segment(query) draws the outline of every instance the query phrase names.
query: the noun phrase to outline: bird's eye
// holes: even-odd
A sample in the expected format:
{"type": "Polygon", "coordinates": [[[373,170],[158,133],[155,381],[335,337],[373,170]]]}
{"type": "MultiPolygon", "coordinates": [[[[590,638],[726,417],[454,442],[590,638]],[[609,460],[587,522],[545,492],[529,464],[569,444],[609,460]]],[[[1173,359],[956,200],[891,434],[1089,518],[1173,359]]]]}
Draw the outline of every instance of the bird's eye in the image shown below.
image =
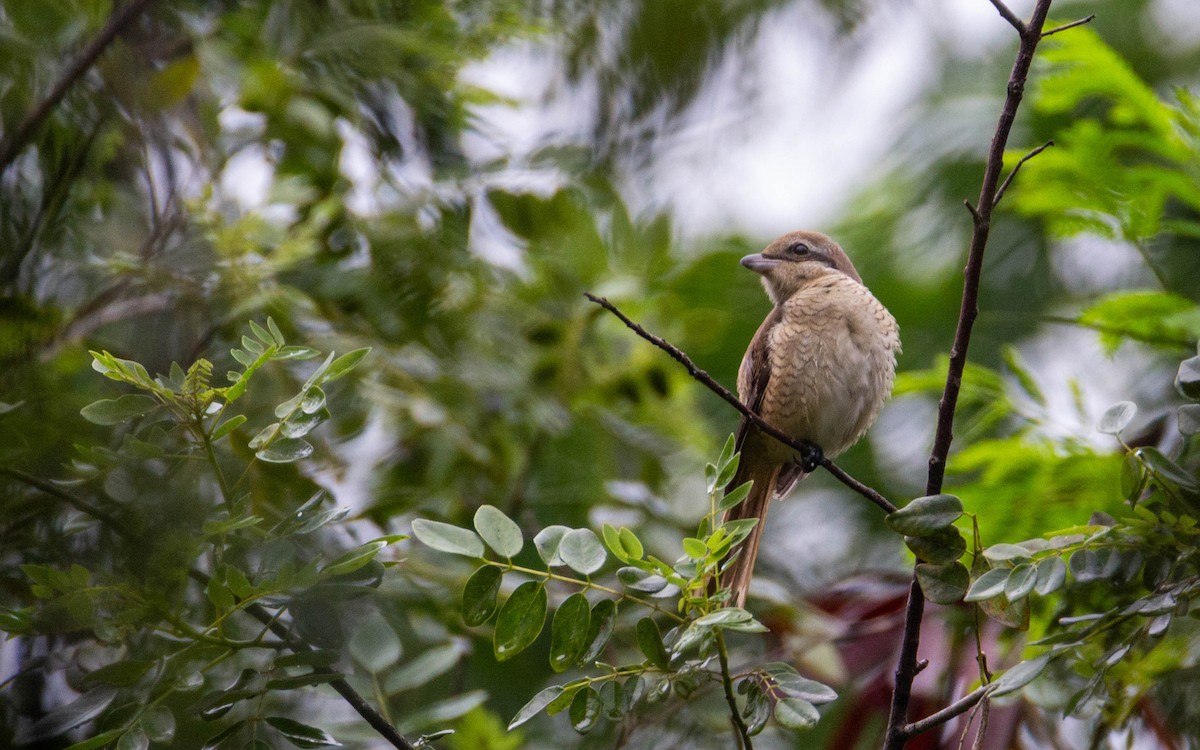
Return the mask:
{"type": "Polygon", "coordinates": [[[808,245],[802,242],[797,242],[790,245],[787,249],[788,253],[795,256],[802,256],[806,255],[811,251],[808,245]]]}

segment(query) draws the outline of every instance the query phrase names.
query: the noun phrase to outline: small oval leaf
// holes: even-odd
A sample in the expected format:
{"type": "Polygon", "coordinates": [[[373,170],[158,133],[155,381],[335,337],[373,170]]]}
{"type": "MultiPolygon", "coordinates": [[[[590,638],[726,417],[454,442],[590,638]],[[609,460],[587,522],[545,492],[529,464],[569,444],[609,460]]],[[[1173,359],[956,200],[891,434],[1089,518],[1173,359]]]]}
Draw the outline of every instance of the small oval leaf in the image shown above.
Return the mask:
{"type": "Polygon", "coordinates": [[[474,526],[479,535],[498,555],[508,558],[512,558],[520,553],[524,543],[522,533],[519,526],[500,510],[492,505],[484,505],[479,507],[474,516],[474,526]]]}
{"type": "Polygon", "coordinates": [[[1097,423],[1097,430],[1102,433],[1114,435],[1119,435],[1128,425],[1136,415],[1137,407],[1132,401],[1121,401],[1108,408],[1097,423]]]}
{"type": "Polygon", "coordinates": [[[487,565],[478,569],[468,580],[463,590],[462,609],[465,624],[472,627],[486,623],[496,611],[498,594],[504,573],[497,567],[487,565]]]}
{"type": "Polygon", "coordinates": [[[589,644],[590,615],[591,611],[588,601],[582,592],[578,592],[565,599],[554,614],[551,627],[551,645],[549,657],[551,667],[556,672],[562,672],[574,665],[589,644]]]}
{"type": "Polygon", "coordinates": [[[483,542],[475,532],[442,522],[416,518],[412,523],[413,536],[422,543],[438,551],[470,557],[479,558],[484,556],[483,542]]]}
{"type": "Polygon", "coordinates": [[[589,529],[582,528],[571,530],[563,535],[558,552],[565,563],[574,570],[584,575],[589,575],[600,569],[606,561],[607,555],[604,548],[594,532],[589,529]]]}
{"type": "Polygon", "coordinates": [[[494,636],[494,652],[498,661],[505,661],[515,656],[533,643],[541,632],[544,625],[547,609],[547,595],[544,587],[539,582],[529,581],[518,586],[501,608],[497,618],[494,636]]]}
{"type": "Polygon", "coordinates": [[[888,515],[886,521],[893,529],[907,536],[927,536],[949,526],[963,514],[963,508],[961,500],[955,496],[946,494],[919,497],[913,500],[904,507],[888,515]]]}

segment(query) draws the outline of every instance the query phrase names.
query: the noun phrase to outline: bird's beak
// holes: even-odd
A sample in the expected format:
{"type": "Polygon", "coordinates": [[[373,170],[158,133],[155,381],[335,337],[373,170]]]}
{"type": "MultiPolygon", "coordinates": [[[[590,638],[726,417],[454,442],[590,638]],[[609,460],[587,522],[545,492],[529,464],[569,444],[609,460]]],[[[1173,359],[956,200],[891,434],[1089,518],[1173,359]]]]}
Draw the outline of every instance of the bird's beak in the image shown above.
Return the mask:
{"type": "Polygon", "coordinates": [[[776,259],[766,257],[760,253],[744,256],[740,261],[741,265],[759,274],[765,274],[778,265],[780,261],[776,259]]]}

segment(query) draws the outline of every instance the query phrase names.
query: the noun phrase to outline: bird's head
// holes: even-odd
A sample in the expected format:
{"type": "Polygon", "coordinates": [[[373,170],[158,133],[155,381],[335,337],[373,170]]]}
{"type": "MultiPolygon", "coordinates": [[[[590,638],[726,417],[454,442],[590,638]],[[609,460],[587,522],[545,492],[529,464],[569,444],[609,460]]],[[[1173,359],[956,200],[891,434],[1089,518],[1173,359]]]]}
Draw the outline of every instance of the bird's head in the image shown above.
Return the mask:
{"type": "Polygon", "coordinates": [[[778,304],[814,280],[830,274],[843,274],[860,283],[861,278],[848,257],[836,242],[824,234],[807,231],[797,231],[786,234],[775,240],[760,253],[745,256],[740,261],[743,266],[761,275],[768,294],[774,304],[778,304]]]}

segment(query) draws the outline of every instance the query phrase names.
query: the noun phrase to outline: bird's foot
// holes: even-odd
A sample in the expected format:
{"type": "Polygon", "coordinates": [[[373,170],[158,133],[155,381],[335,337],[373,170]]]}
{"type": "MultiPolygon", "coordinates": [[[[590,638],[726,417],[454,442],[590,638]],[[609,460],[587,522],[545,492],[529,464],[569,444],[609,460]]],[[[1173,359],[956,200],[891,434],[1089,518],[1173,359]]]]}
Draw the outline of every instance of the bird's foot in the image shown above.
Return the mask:
{"type": "Polygon", "coordinates": [[[804,442],[804,449],[799,454],[799,464],[806,473],[812,473],[818,466],[822,465],[825,459],[823,451],[821,447],[813,443],[804,442]]]}

